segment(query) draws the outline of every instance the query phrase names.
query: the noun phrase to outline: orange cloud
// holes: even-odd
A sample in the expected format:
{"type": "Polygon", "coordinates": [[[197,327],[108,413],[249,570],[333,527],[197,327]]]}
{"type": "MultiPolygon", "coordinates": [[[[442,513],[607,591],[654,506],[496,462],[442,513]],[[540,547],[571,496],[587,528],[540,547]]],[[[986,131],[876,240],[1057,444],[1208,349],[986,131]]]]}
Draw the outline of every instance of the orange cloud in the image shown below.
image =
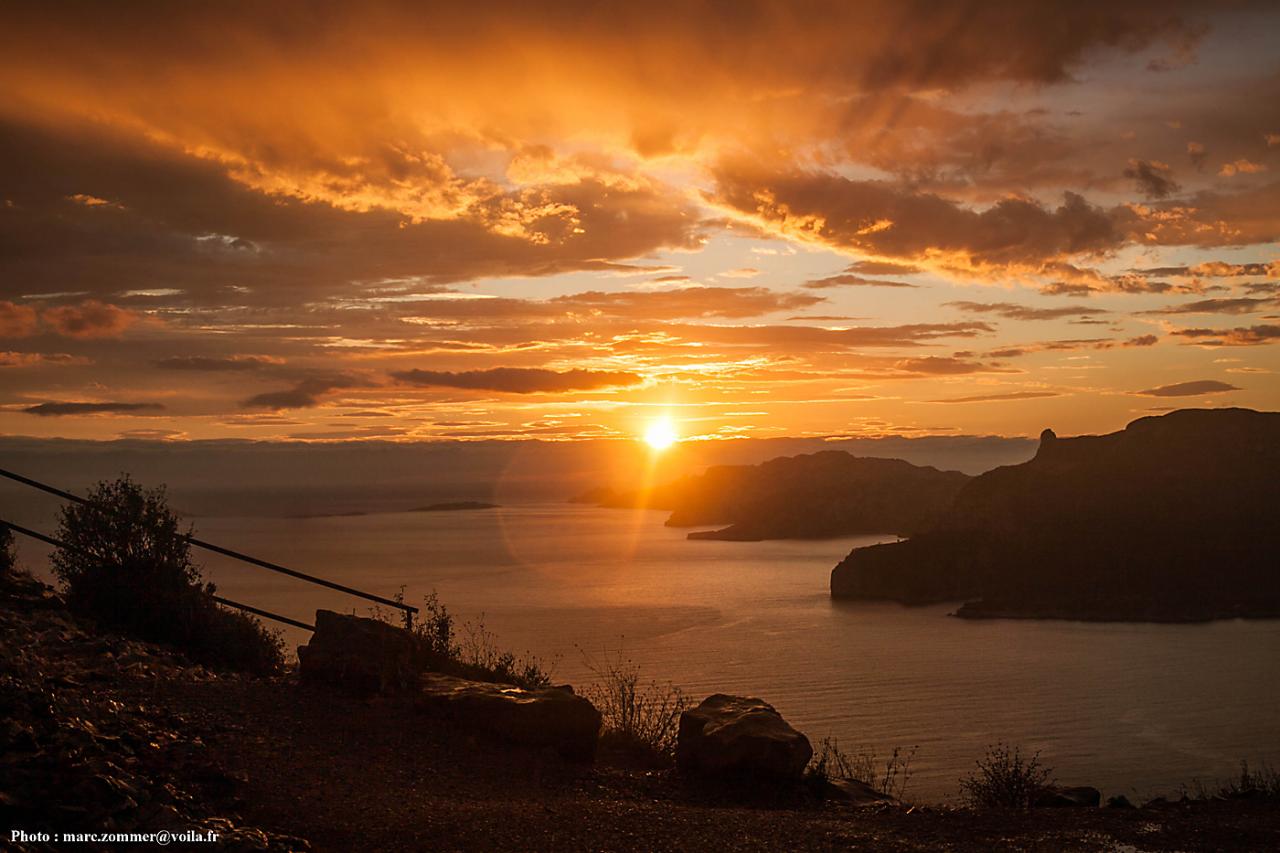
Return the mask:
{"type": "Polygon", "coordinates": [[[77,304],[61,306],[46,309],[40,313],[41,320],[55,332],[66,337],[84,339],[117,337],[139,320],[137,313],[110,304],[90,299],[77,304]]]}
{"type": "Polygon", "coordinates": [[[37,314],[34,308],[16,304],[10,301],[0,301],[0,338],[16,338],[27,337],[35,334],[38,325],[37,314]]]}

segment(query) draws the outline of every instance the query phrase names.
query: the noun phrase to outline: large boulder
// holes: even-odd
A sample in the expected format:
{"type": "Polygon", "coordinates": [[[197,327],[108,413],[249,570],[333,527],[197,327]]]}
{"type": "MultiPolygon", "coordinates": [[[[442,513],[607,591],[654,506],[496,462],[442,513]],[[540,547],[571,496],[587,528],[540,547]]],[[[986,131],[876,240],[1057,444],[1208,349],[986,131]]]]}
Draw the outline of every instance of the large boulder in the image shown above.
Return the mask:
{"type": "Polygon", "coordinates": [[[537,748],[550,747],[569,761],[593,761],[601,723],[601,715],[589,700],[574,694],[570,688],[560,687],[530,690],[506,685],[474,681],[436,673],[424,673],[420,679],[420,691],[415,703],[420,712],[517,745],[537,748]]]}
{"type": "Polygon", "coordinates": [[[685,772],[700,775],[739,775],[788,781],[799,779],[814,752],[807,737],[789,725],[773,707],[760,699],[717,694],[709,697],[694,709],[684,711],[680,718],[676,758],[678,767],[685,772]]]}
{"type": "Polygon", "coordinates": [[[405,691],[414,688],[416,672],[413,661],[415,642],[411,634],[404,629],[378,620],[318,609],[315,621],[315,631],[309,643],[298,648],[300,676],[304,682],[329,684],[360,695],[405,691]]]}

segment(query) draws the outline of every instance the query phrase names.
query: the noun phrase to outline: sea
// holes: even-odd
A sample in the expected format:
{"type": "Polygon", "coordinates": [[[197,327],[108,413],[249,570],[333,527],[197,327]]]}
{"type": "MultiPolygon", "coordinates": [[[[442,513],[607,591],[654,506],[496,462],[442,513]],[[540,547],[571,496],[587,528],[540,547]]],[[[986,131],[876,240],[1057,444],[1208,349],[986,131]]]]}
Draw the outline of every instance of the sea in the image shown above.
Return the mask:
{"type": "MultiPolygon", "coordinates": [[[[1280,619],[1175,625],[1014,620],[972,621],[950,617],[956,605],[920,607],[831,601],[828,592],[829,571],[852,549],[894,537],[857,537],[812,541],[732,542],[686,540],[687,530],[668,528],[660,511],[605,509],[565,503],[526,503],[476,510],[300,517],[193,517],[197,535],[218,544],[388,597],[401,590],[410,604],[434,592],[465,631],[483,625],[506,650],[539,658],[557,683],[588,684],[608,661],[633,661],[646,682],[676,686],[695,701],[716,692],[756,696],[768,701],[815,743],[833,737],[845,752],[912,755],[906,798],[929,802],[955,801],[963,779],[991,744],[1006,743],[1038,757],[1062,784],[1090,785],[1138,801],[1233,775],[1243,759],[1253,765],[1280,760],[1280,619]]],[[[310,622],[317,607],[368,615],[370,602],[201,552],[205,573],[227,597],[310,622]]],[[[25,543],[22,557],[39,573],[42,549],[25,543]]],[[[306,641],[306,631],[285,630],[291,648],[306,641]]]]}

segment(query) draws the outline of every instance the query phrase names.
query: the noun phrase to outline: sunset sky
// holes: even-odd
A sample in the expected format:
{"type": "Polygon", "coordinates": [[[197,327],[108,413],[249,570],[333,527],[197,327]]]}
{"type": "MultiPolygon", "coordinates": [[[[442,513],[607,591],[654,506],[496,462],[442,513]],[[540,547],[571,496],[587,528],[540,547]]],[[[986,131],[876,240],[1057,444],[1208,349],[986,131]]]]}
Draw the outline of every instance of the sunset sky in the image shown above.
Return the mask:
{"type": "Polygon", "coordinates": [[[672,3],[110,3],[6,4],[0,11],[0,434],[71,438],[420,439],[637,437],[666,415],[680,438],[1085,432],[1110,431],[1141,415],[1195,405],[1280,409],[1280,13],[1275,3],[684,2],[672,3]]]}

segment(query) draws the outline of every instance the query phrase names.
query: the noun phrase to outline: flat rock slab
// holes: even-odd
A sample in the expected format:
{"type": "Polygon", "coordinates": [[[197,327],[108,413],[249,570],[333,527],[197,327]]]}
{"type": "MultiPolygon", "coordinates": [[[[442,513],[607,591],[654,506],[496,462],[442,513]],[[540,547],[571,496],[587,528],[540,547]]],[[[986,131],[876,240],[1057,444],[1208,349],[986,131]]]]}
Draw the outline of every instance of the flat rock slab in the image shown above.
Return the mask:
{"type": "Polygon", "coordinates": [[[432,717],[446,719],[472,730],[518,745],[535,748],[551,747],[567,760],[593,762],[601,723],[601,715],[591,702],[562,687],[528,690],[512,686],[473,681],[435,673],[425,673],[420,680],[420,693],[414,703],[417,710],[432,717]]]}
{"type": "Polygon", "coordinates": [[[1100,806],[1101,796],[1100,791],[1094,787],[1086,786],[1069,787],[1065,786],[1052,786],[1047,788],[1036,798],[1033,805],[1038,808],[1087,807],[1091,808],[1100,806]]]}
{"type": "Polygon", "coordinates": [[[761,699],[715,694],[693,709],[683,712],[680,719],[677,748],[677,763],[682,771],[698,775],[763,777],[783,781],[799,779],[813,754],[812,747],[806,736],[791,727],[775,709],[761,699]]]}
{"type": "Polygon", "coordinates": [[[833,779],[828,781],[824,787],[823,794],[826,799],[848,803],[854,805],[868,805],[885,802],[894,802],[895,798],[878,790],[870,785],[859,780],[847,779],[833,779]]]}

